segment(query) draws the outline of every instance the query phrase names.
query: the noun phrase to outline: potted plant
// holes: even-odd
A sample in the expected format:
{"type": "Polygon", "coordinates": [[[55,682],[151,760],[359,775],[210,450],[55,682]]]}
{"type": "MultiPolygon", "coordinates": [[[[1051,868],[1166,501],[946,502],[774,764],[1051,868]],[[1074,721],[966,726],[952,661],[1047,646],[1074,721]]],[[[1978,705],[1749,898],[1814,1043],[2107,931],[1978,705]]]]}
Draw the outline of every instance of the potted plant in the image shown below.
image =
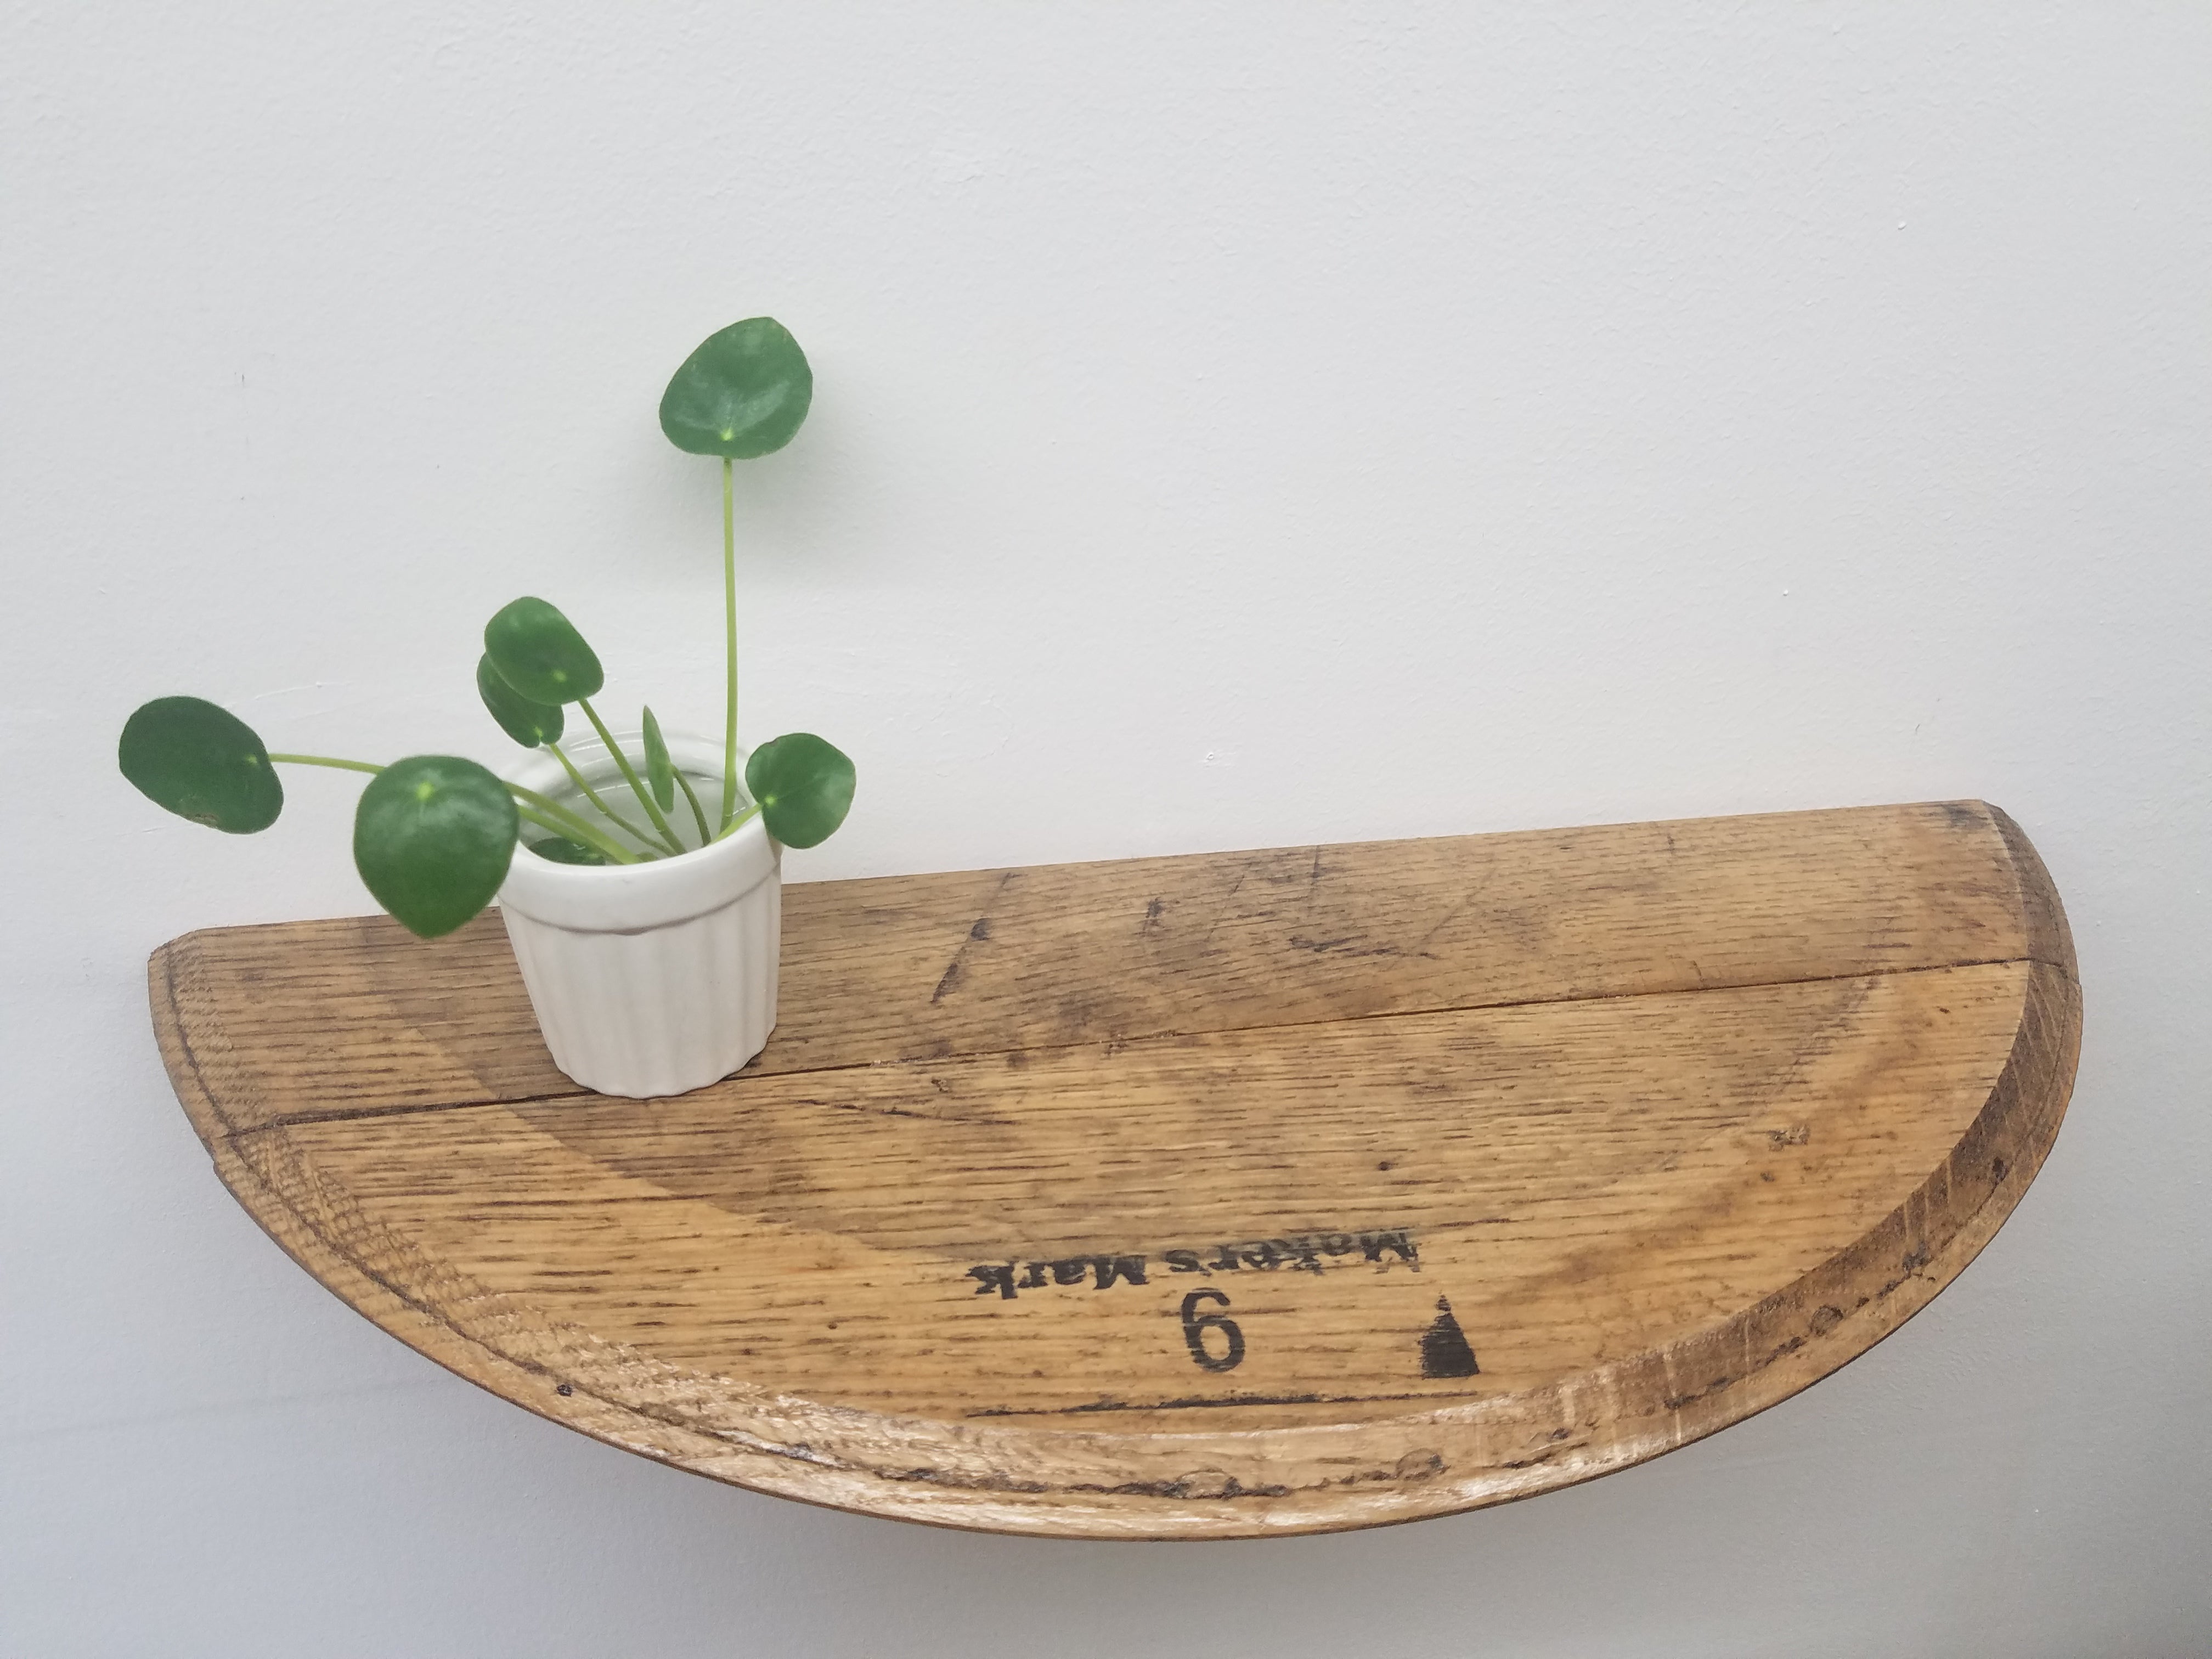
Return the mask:
{"type": "Polygon", "coordinates": [[[527,752],[498,772],[465,757],[419,754],[385,765],[322,756],[270,752],[251,727],[211,702],[177,696],[144,703],[125,722],[118,750],[124,776],[167,811],[228,833],[257,833],[276,820],[284,799],[276,767],[293,763],[370,774],[354,818],[354,861],[372,896],[404,926],[425,939],[453,932],[497,899],[534,1010],[556,1065],[576,1082],[604,1093],[645,1097],[683,1092],[732,1073],[760,1051],[775,1021],[781,848],[818,845],[843,822],[855,787],[851,760],[820,737],[796,732],[745,750],[738,742],[733,464],[779,451],[797,434],[811,403],[811,371],[795,339],[774,319],[754,317],[710,335],[677,371],[659,405],[661,428],[678,448],[721,460],[726,679],[721,742],[663,731],[649,707],[635,732],[614,732],[592,702],[605,682],[599,658],[558,608],[533,596],[504,605],[486,625],[476,689],[492,719],[527,752]],[[591,734],[564,744],[571,706],[584,716],[591,734]]]}

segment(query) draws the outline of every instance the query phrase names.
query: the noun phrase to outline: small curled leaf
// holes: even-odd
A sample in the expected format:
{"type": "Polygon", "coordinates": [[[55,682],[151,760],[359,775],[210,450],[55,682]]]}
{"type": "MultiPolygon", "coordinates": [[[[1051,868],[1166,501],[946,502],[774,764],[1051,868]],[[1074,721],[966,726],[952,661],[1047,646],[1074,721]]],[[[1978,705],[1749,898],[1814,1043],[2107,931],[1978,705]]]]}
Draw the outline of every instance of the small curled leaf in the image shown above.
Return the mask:
{"type": "Polygon", "coordinates": [[[559,704],[539,703],[522,696],[501,675],[488,653],[481,657],[477,670],[477,690],[487,709],[507,736],[526,747],[536,748],[559,739],[565,728],[565,713],[559,704]]]}
{"type": "Polygon", "coordinates": [[[498,675],[526,699],[540,704],[560,705],[597,695],[604,683],[603,670],[594,652],[560,611],[542,599],[526,596],[503,607],[485,626],[484,649],[498,675]]]}
{"type": "Polygon", "coordinates": [[[754,749],[745,767],[745,788],[761,805],[769,833],[790,848],[807,848],[821,843],[842,824],[849,809],[855,788],[855,769],[851,760],[827,741],[811,733],[798,732],[780,737],[754,749]]]}
{"type": "Polygon", "coordinates": [[[574,866],[605,866],[610,862],[605,856],[592,847],[565,837],[550,836],[528,843],[532,852],[550,861],[574,866]]]}
{"type": "Polygon", "coordinates": [[[262,740],[249,726],[217,705],[193,696],[173,696],[150,701],[134,712],[125,726],[118,743],[118,762],[124,776],[155,803],[183,817],[233,834],[257,833],[274,822],[281,812],[284,793],[262,740]]]}
{"type": "Polygon", "coordinates": [[[475,762],[453,757],[416,756],[394,763],[373,779],[363,792],[355,817],[354,852],[356,866],[373,896],[401,923],[422,938],[436,937],[458,928],[485,908],[504,881],[516,843],[520,817],[510,793],[492,773],[475,762]]]}
{"type": "Polygon", "coordinates": [[[642,737],[649,786],[655,802],[665,811],[673,810],[676,787],[674,766],[657,719],[649,707],[643,708],[642,737]]]}
{"type": "Polygon", "coordinates": [[[790,332],[772,318],[758,317],[738,322],[714,333],[693,351],[672,377],[659,408],[663,432],[676,447],[689,453],[737,459],[754,459],[785,447],[797,433],[810,408],[813,379],[806,358],[790,332]]]}

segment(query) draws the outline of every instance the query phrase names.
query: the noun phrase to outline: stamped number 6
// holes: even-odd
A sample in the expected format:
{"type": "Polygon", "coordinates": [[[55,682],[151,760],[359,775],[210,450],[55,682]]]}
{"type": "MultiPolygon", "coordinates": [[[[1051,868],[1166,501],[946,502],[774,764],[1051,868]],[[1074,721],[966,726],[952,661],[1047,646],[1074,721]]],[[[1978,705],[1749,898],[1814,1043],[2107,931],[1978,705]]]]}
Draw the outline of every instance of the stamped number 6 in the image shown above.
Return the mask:
{"type": "Polygon", "coordinates": [[[1204,1370],[1218,1372],[1233,1370],[1245,1356],[1245,1341],[1237,1322],[1218,1313],[1199,1313],[1200,1304],[1211,1303],[1224,1307],[1229,1306],[1229,1297],[1218,1290],[1201,1289],[1188,1293],[1182,1301],[1181,1316],[1184,1338],[1193,1360],[1204,1370]],[[1226,1341],[1226,1352],[1218,1358],[1209,1351],[1206,1339],[1208,1330],[1218,1330],[1226,1341]]]}

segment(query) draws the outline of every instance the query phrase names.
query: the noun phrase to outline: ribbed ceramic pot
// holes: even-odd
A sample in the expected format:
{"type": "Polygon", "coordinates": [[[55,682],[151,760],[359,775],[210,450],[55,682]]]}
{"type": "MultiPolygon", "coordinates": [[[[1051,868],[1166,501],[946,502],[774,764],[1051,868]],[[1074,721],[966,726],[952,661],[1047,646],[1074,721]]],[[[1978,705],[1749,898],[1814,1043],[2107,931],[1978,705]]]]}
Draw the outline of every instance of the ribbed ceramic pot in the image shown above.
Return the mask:
{"type": "MultiPolygon", "coordinates": [[[[519,846],[497,901],[538,1020],[556,1065],[580,1085],[607,1095],[645,1098],[679,1094],[731,1075],[761,1051],[775,1021],[781,914],[780,849],[757,816],[725,839],[684,855],[633,866],[584,866],[555,863],[519,846]]],[[[576,769],[615,809],[635,820],[643,817],[607,748],[594,737],[567,746],[576,769]]],[[[710,816],[720,799],[721,744],[672,732],[665,738],[674,764],[691,780],[710,816]]],[[[504,770],[505,779],[567,802],[574,787],[554,757],[538,750],[504,770]]],[[[617,734],[634,763],[644,750],[637,733],[617,734]]],[[[690,817],[680,793],[671,823],[690,817]]],[[[546,833],[526,823],[525,841],[546,833]]]]}

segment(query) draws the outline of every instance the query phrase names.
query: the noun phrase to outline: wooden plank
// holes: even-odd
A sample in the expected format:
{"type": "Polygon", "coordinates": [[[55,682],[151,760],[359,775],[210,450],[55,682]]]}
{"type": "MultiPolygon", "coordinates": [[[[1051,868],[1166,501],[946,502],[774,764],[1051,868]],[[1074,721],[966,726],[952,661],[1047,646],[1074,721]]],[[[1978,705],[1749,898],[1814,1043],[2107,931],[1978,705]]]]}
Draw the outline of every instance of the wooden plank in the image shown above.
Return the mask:
{"type": "MultiPolygon", "coordinates": [[[[2003,815],[1980,803],[1948,803],[796,884],[787,889],[780,1023],[754,1073],[1462,1007],[1756,984],[2027,957],[2072,968],[2063,926],[2026,913],[2022,893],[2050,890],[2039,864],[2024,871],[2003,815]]],[[[193,933],[156,955],[157,1023],[171,1067],[204,1079],[190,1089],[220,1133],[291,1114],[408,1109],[574,1092],[544,1049],[496,917],[427,945],[380,916],[193,933]]]]}
{"type": "Polygon", "coordinates": [[[2079,1001],[2062,911],[2032,848],[2002,814],[1978,805],[1894,809],[794,888],[775,1061],[673,1102],[609,1102],[532,1073],[481,942],[394,953],[361,923],[193,934],[155,959],[155,1016],[183,1097],[232,1190],[295,1259],[384,1328],[507,1398],[619,1445],[758,1489],[910,1519],[1066,1535],[1233,1536],[1401,1521],[1545,1490],[1650,1456],[1784,1398],[1878,1340],[1955,1275],[2017,1200],[2057,1131],[2079,1040],[2079,1001]]]}

